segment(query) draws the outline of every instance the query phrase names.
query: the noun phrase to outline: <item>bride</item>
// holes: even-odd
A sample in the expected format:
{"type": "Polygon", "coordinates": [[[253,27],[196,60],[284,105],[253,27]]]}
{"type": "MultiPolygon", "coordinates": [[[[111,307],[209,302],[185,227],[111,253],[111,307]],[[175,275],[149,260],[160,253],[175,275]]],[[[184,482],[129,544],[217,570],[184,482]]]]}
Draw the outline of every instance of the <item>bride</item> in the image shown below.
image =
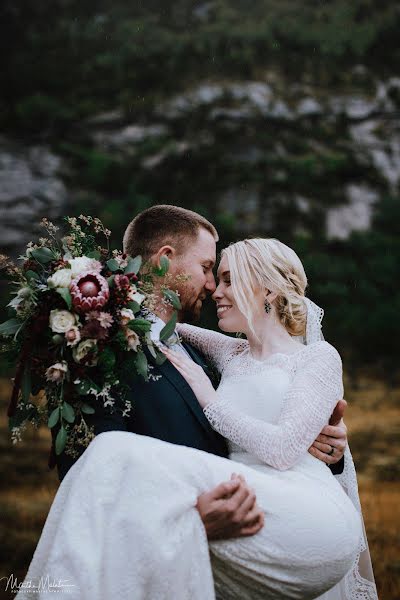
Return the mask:
{"type": "MultiPolygon", "coordinates": [[[[189,325],[178,325],[179,334],[205,354],[221,374],[221,383],[216,392],[200,367],[182,355],[166,349],[166,355],[190,385],[212,426],[230,441],[230,460],[193,449],[126,432],[108,432],[98,435],[63,480],[52,507],[19,598],[29,598],[29,581],[47,576],[67,589],[71,597],[82,600],[124,598],[143,600],[208,600],[217,597],[223,599],[291,599],[350,600],[354,598],[377,599],[361,516],[354,467],[349,450],[345,457],[345,469],[340,483],[325,465],[308,453],[308,449],[328,421],[337,401],[343,395],[341,360],[336,350],[322,339],[320,324],[323,312],[304,296],[307,280],[298,255],[275,239],[250,239],[233,244],[224,250],[218,271],[219,283],[214,296],[221,331],[245,333],[246,341],[189,325]],[[253,537],[208,542],[196,507],[197,496],[228,478],[234,469],[255,489],[258,503],[265,513],[265,526],[253,537]]],[[[38,596],[47,597],[45,589],[38,596]]]]}

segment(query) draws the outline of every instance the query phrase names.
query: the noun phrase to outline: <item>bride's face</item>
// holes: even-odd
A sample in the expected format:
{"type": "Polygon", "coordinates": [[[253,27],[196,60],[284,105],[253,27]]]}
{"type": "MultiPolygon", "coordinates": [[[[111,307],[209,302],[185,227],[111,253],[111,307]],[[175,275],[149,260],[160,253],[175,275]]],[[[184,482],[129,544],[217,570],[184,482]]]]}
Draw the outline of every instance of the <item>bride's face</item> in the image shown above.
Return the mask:
{"type": "Polygon", "coordinates": [[[212,297],[216,303],[218,321],[218,325],[221,330],[227,332],[246,332],[247,328],[247,319],[239,309],[236,304],[232,291],[230,280],[229,264],[226,256],[223,256],[219,265],[217,275],[218,281],[218,285],[212,297]]]}

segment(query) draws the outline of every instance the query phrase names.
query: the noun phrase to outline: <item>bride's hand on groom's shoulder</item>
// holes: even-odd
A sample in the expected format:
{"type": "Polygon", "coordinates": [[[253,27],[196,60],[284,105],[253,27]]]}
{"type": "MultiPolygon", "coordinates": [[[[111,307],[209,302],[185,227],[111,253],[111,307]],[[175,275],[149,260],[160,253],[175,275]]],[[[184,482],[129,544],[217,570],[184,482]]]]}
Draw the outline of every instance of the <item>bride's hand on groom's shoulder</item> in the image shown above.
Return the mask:
{"type": "Polygon", "coordinates": [[[200,404],[203,409],[211,402],[216,399],[216,393],[209,378],[205,373],[202,367],[189,358],[175,352],[165,347],[162,351],[187,382],[192,389],[200,404]]]}
{"type": "Polygon", "coordinates": [[[248,486],[243,476],[232,474],[231,480],[220,484],[214,489],[199,496],[196,507],[202,520],[209,540],[227,539],[254,535],[264,526],[264,513],[257,504],[256,497],[254,490],[248,486]]]}
{"type": "Polygon", "coordinates": [[[347,403],[343,398],[337,403],[328,425],[323,428],[320,434],[309,449],[310,454],[329,465],[335,464],[343,458],[347,444],[347,428],[343,420],[344,413],[347,403]]]}

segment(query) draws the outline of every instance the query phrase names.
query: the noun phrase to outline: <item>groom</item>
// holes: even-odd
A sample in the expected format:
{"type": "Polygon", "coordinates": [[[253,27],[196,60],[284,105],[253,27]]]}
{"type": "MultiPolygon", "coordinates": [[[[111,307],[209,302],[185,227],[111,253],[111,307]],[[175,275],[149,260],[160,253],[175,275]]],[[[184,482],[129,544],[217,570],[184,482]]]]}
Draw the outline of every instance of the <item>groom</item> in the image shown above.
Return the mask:
{"type": "MultiPolygon", "coordinates": [[[[216,260],[217,231],[211,223],[197,213],[171,205],[158,205],[143,211],[128,226],[123,239],[124,252],[132,256],[142,255],[143,260],[159,266],[162,255],[168,257],[170,265],[169,274],[174,280],[174,286],[179,292],[182,307],[178,317],[181,322],[192,322],[199,319],[203,302],[216,288],[213,270],[216,260]]],[[[225,457],[229,456],[225,440],[211,428],[191,388],[168,360],[161,365],[152,364],[152,375],[162,375],[147,382],[138,376],[132,383],[131,398],[134,409],[130,417],[125,418],[120,415],[108,413],[89,415],[86,421],[94,427],[95,434],[113,430],[122,430],[153,437],[176,444],[191,447],[225,457]]],[[[256,534],[263,527],[263,513],[258,507],[254,493],[240,475],[233,475],[232,479],[203,494],[198,498],[197,507],[209,539],[225,539],[256,534]]],[[[331,425],[325,427],[308,452],[328,464],[335,474],[343,471],[343,456],[346,443],[346,428],[341,420],[346,402],[340,401],[331,420],[331,425]]],[[[158,341],[160,330],[171,317],[172,309],[161,303],[154,311],[151,336],[158,341]]],[[[202,367],[209,374],[208,366],[201,355],[188,344],[177,342],[174,336],[174,349],[187,355],[202,367]]],[[[57,459],[59,478],[63,478],[76,459],[62,453],[57,459]]],[[[149,363],[153,359],[148,352],[149,363]]]]}

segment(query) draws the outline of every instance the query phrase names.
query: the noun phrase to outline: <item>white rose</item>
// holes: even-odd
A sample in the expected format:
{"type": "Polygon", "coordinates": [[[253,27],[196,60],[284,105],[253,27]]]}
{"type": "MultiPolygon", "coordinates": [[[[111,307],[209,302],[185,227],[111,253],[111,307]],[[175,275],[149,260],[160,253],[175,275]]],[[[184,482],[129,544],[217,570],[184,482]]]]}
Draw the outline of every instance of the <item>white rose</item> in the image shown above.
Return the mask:
{"type": "Polygon", "coordinates": [[[76,323],[76,319],[75,315],[70,312],[66,310],[61,310],[55,309],[50,312],[49,324],[53,332],[58,333],[64,333],[71,329],[76,323]]]}
{"type": "Polygon", "coordinates": [[[127,341],[128,349],[136,351],[138,347],[140,344],[140,339],[136,332],[133,331],[129,329],[125,329],[125,336],[127,341]]]}
{"type": "Polygon", "coordinates": [[[131,309],[124,308],[120,310],[120,321],[123,326],[126,326],[131,320],[135,319],[135,315],[131,309]]]}
{"type": "Polygon", "coordinates": [[[68,365],[66,361],[61,361],[63,362],[56,363],[49,367],[46,371],[45,375],[47,381],[52,382],[58,383],[64,380],[68,372],[68,365]]]}
{"type": "Polygon", "coordinates": [[[71,266],[71,274],[73,279],[82,273],[86,271],[94,271],[100,273],[102,266],[100,262],[94,259],[84,256],[76,258],[70,259],[68,261],[71,266]]]}
{"type": "Polygon", "coordinates": [[[66,288],[70,285],[72,277],[71,269],[58,269],[52,276],[47,279],[47,283],[49,287],[54,288],[66,288]]]}
{"type": "MultiPolygon", "coordinates": [[[[80,363],[84,357],[85,358],[87,354],[97,348],[97,341],[94,339],[87,339],[81,342],[80,342],[78,346],[74,347],[72,351],[74,360],[78,363],[80,363]]],[[[97,358],[94,358],[91,362],[89,366],[95,366],[97,363],[97,358]]]]}

